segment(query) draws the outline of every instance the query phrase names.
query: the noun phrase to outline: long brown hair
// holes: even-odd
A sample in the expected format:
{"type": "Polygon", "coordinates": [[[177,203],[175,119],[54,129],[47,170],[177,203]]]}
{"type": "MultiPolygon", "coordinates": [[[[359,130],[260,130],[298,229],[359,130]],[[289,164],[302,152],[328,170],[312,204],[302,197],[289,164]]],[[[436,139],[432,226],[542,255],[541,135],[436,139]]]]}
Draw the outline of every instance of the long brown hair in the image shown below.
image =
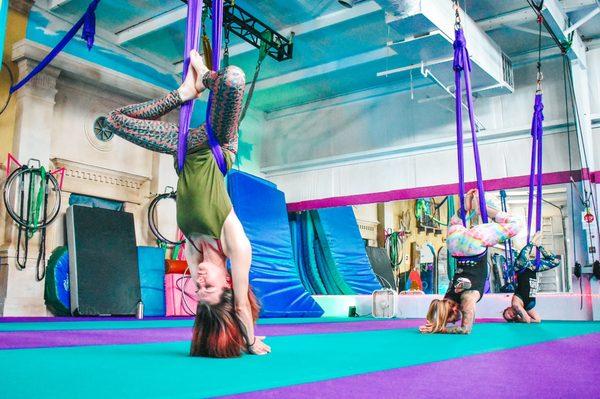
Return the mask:
{"type": "Polygon", "coordinates": [[[443,331],[446,326],[449,316],[451,312],[451,305],[448,300],[438,299],[434,299],[431,303],[428,310],[426,318],[428,322],[432,324],[432,333],[437,333],[443,331]]]}
{"type": "MultiPolygon", "coordinates": [[[[199,302],[196,314],[190,352],[190,356],[197,356],[223,358],[239,357],[248,345],[244,326],[238,316],[235,308],[234,293],[231,288],[226,288],[223,292],[219,304],[213,305],[199,302]]],[[[251,287],[249,287],[248,296],[252,312],[253,323],[258,319],[260,307],[251,287]]]]}

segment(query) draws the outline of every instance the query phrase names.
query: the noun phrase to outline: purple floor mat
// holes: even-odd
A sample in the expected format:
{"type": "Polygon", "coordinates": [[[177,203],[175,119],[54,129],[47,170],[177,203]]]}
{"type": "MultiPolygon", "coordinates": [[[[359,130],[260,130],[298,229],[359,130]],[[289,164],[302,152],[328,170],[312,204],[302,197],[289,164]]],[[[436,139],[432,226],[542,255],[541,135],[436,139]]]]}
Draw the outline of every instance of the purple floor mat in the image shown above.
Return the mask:
{"type": "MultiPolygon", "coordinates": [[[[191,339],[191,328],[175,328],[171,328],[96,330],[29,331],[0,332],[0,349],[14,349],[73,346],[123,344],[153,343],[166,342],[191,339]]],[[[393,319],[391,320],[375,321],[375,320],[359,322],[344,323],[331,322],[327,323],[285,324],[257,325],[257,335],[275,336],[305,334],[330,333],[352,332],[404,328],[415,328],[422,323],[422,320],[393,319]]]]}
{"type": "MultiPolygon", "coordinates": [[[[93,321],[100,321],[104,322],[111,321],[137,321],[136,317],[63,317],[56,317],[51,316],[47,317],[0,317],[0,323],[8,323],[39,322],[70,322],[93,321]]],[[[161,320],[192,320],[194,317],[144,317],[144,320],[148,321],[161,320]]]]}
{"type": "Polygon", "coordinates": [[[600,398],[600,385],[596,383],[600,377],[598,362],[600,358],[600,334],[596,333],[501,351],[415,366],[389,370],[311,383],[224,397],[223,398],[249,399],[290,398],[298,399],[329,398],[422,398],[458,397],[465,398],[600,398]],[[462,386],[460,375],[469,376],[462,386]]]}

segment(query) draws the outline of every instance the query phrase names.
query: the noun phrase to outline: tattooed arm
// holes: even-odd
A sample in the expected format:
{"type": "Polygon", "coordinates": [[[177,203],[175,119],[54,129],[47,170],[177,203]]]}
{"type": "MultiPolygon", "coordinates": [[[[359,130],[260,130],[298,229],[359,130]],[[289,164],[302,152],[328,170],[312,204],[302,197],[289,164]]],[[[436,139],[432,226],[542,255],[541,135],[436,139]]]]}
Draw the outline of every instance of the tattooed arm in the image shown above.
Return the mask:
{"type": "Polygon", "coordinates": [[[527,312],[531,319],[531,323],[539,323],[541,322],[541,318],[535,309],[532,309],[528,311],[527,312]]]}
{"type": "Polygon", "coordinates": [[[480,297],[479,292],[474,290],[469,290],[462,293],[461,298],[461,305],[462,321],[460,327],[450,327],[445,330],[445,333],[452,334],[469,334],[472,329],[475,317],[476,303],[480,297]]]}

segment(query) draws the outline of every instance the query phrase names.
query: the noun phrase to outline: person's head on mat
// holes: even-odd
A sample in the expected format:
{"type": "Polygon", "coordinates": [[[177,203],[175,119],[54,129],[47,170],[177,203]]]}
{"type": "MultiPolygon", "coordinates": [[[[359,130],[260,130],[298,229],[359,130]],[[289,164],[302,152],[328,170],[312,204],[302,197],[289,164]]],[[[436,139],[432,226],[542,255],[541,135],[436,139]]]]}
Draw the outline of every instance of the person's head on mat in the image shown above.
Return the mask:
{"type": "MultiPolygon", "coordinates": [[[[225,267],[208,261],[204,261],[198,265],[196,277],[198,304],[190,354],[194,356],[215,357],[219,358],[238,357],[247,349],[247,341],[245,329],[239,318],[235,305],[231,276],[225,267]]],[[[257,300],[251,289],[248,290],[248,298],[252,311],[252,316],[254,321],[258,320],[259,308],[257,300]]]]}
{"type": "Polygon", "coordinates": [[[442,332],[445,328],[447,324],[457,322],[460,318],[461,314],[460,309],[460,305],[456,302],[450,299],[434,299],[430,305],[426,317],[427,322],[431,327],[430,333],[435,333],[442,332]]]}
{"type": "Polygon", "coordinates": [[[456,268],[443,299],[436,299],[431,302],[426,317],[426,324],[419,327],[420,333],[470,334],[475,319],[476,303],[481,299],[485,290],[485,284],[487,277],[487,249],[515,235],[518,231],[511,215],[500,213],[500,202],[493,196],[486,193],[484,203],[480,204],[477,190],[470,190],[465,196],[463,203],[464,209],[451,218],[448,229],[446,243],[450,255],[456,260],[456,268]],[[486,223],[477,224],[471,227],[466,221],[481,214],[481,206],[485,206],[490,221],[482,220],[486,223]],[[450,323],[454,323],[461,318],[461,326],[446,326],[450,323]],[[458,215],[469,215],[465,220],[458,215]]]}
{"type": "Polygon", "coordinates": [[[518,320],[518,314],[512,306],[506,307],[503,311],[502,315],[506,322],[514,322],[518,320]]]}
{"type": "Polygon", "coordinates": [[[542,245],[542,232],[538,230],[528,242],[523,237],[519,240],[514,240],[517,249],[513,267],[515,273],[514,288],[514,293],[512,297],[510,306],[505,309],[502,314],[503,318],[508,322],[537,323],[541,322],[541,318],[535,309],[538,286],[537,273],[553,269],[561,265],[561,261],[560,257],[553,253],[546,250],[542,245]]]}
{"type": "Polygon", "coordinates": [[[504,309],[502,313],[502,316],[506,322],[527,323],[540,323],[541,319],[535,308],[535,299],[529,298],[527,304],[522,300],[519,295],[515,294],[512,299],[511,305],[504,309]]]}

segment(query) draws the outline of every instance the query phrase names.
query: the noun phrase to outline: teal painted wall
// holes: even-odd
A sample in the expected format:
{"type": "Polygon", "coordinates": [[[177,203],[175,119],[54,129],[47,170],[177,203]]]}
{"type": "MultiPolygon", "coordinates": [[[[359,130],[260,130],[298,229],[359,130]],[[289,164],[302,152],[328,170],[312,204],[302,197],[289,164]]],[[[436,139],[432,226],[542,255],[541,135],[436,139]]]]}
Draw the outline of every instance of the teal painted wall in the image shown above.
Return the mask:
{"type": "MultiPolygon", "coordinates": [[[[88,51],[86,43],[81,38],[80,33],[62,50],[66,53],[122,73],[142,80],[160,87],[170,90],[178,87],[178,82],[174,74],[168,73],[152,67],[145,63],[138,57],[104,41],[97,36],[93,49],[88,51]]],[[[52,48],[59,42],[70,27],[67,23],[51,16],[37,8],[33,8],[30,13],[26,35],[27,39],[52,48]]]]}
{"type": "MultiPolygon", "coordinates": [[[[0,60],[3,60],[4,45],[6,33],[6,29],[8,10],[8,0],[0,0],[0,60]]],[[[2,69],[2,65],[0,63],[0,70],[2,69]]]]}
{"type": "MultiPolygon", "coordinates": [[[[178,87],[180,78],[174,74],[161,71],[143,62],[140,58],[126,50],[109,43],[97,36],[94,46],[90,52],[79,34],[62,50],[66,53],[144,81],[167,90],[172,90],[178,87]]],[[[240,135],[237,165],[240,169],[248,173],[259,174],[262,130],[264,123],[263,113],[250,111],[240,127],[240,135]]],[[[29,17],[26,35],[27,39],[49,47],[54,47],[69,29],[70,25],[63,21],[34,6],[29,17]]],[[[191,127],[199,126],[205,121],[206,101],[203,99],[196,102],[192,118],[191,127]]]]}

